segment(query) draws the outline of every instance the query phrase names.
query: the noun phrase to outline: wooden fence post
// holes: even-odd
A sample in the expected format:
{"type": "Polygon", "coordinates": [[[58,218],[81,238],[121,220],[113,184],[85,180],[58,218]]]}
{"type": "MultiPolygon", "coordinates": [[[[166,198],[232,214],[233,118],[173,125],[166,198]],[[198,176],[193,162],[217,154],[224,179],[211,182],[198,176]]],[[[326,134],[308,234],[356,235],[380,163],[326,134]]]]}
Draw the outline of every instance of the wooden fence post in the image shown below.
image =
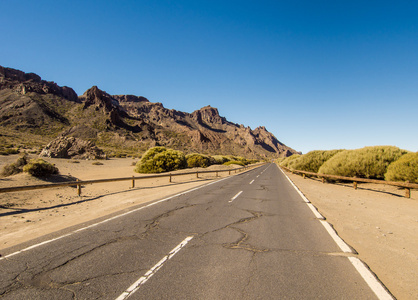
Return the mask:
{"type": "Polygon", "coordinates": [[[354,180],[353,185],[354,189],[357,190],[357,182],[355,181],[354,180]]]}
{"type": "MultiPolygon", "coordinates": [[[[77,192],[78,196],[81,196],[81,186],[79,183],[77,186],[77,192]]],[[[79,181],[79,179],[76,180],[79,181]]]]}
{"type": "Polygon", "coordinates": [[[169,177],[169,181],[171,184],[172,180],[172,176],[170,172],[169,177]]]}
{"type": "Polygon", "coordinates": [[[325,183],[325,179],[326,178],[322,177],[321,178],[322,183],[325,183]]]}
{"type": "Polygon", "coordinates": [[[199,178],[198,173],[197,171],[196,174],[196,178],[199,178]]]}
{"type": "Polygon", "coordinates": [[[132,178],[132,188],[135,188],[135,179],[133,175],[132,178]]]}
{"type": "Polygon", "coordinates": [[[405,188],[405,196],[406,198],[410,198],[411,196],[410,188],[405,188]]]}

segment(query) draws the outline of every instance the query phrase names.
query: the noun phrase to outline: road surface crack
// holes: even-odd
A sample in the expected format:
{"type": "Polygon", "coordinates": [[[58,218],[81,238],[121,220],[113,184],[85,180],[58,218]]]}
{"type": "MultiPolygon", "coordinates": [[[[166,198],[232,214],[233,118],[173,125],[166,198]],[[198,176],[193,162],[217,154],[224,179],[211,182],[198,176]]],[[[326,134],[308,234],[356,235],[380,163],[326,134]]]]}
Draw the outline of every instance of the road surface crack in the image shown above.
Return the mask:
{"type": "Polygon", "coordinates": [[[239,249],[249,251],[254,253],[258,253],[267,252],[271,250],[269,249],[263,248],[259,248],[255,246],[251,245],[245,242],[250,238],[248,237],[250,237],[248,233],[241,229],[234,226],[235,225],[237,225],[250,222],[262,217],[264,215],[260,212],[248,210],[247,210],[245,210],[253,215],[251,217],[243,218],[222,228],[223,229],[229,228],[234,230],[240,233],[241,237],[236,241],[232,243],[225,243],[224,242],[223,247],[230,249],[239,249]]]}
{"type": "Polygon", "coordinates": [[[157,216],[150,220],[149,219],[149,223],[145,225],[145,231],[146,232],[142,233],[142,238],[144,238],[148,236],[153,230],[155,230],[159,229],[160,221],[164,218],[166,218],[170,216],[175,212],[183,209],[192,207],[197,206],[193,204],[189,204],[179,207],[177,207],[171,210],[165,212],[157,216]]]}

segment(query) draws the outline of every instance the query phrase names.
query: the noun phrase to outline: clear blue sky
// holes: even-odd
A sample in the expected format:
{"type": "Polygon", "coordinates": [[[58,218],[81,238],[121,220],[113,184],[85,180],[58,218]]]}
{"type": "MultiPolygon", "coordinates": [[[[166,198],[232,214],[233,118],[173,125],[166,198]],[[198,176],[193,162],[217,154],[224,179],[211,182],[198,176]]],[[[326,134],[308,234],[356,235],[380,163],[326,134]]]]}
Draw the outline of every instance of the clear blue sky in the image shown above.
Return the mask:
{"type": "Polygon", "coordinates": [[[111,94],[132,94],[146,97],[153,102],[161,102],[167,108],[190,112],[207,105],[217,107],[221,115],[233,122],[252,127],[264,126],[282,142],[299,151],[321,150],[345,148],[350,149],[374,145],[392,145],[418,152],[418,1],[331,0],[327,1],[282,1],[210,0],[100,1],[78,0],[64,1],[0,0],[0,20],[2,27],[0,38],[0,65],[36,73],[46,80],[72,87],[79,95],[94,85],[111,94]]]}

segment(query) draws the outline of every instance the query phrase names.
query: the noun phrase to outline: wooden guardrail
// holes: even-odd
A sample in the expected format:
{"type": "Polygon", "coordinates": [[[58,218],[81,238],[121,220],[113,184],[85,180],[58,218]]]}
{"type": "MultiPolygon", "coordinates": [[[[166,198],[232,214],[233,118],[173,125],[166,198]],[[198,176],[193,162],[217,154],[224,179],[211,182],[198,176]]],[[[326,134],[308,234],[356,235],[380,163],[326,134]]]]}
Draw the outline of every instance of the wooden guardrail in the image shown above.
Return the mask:
{"type": "Polygon", "coordinates": [[[172,177],[178,176],[191,175],[195,174],[198,179],[200,174],[215,173],[217,178],[219,173],[228,172],[230,176],[232,172],[238,173],[236,172],[263,165],[265,163],[254,164],[254,165],[231,169],[223,170],[204,171],[200,171],[180,173],[166,173],[162,174],[141,176],[139,177],[134,176],[130,177],[115,178],[105,179],[89,180],[79,181],[81,180],[59,183],[55,183],[36,185],[18,186],[12,187],[0,188],[0,193],[5,193],[23,191],[52,188],[72,186],[70,187],[77,187],[77,193],[79,197],[81,195],[81,191],[82,185],[102,183],[124,181],[131,181],[131,187],[134,188],[135,186],[135,181],[139,180],[156,178],[167,177],[169,178],[169,182],[172,182],[172,177]]]}
{"type": "Polygon", "coordinates": [[[305,171],[295,170],[282,166],[279,167],[285,170],[297,174],[301,174],[305,178],[306,175],[315,176],[322,179],[323,184],[326,178],[353,182],[354,189],[357,189],[358,182],[382,184],[394,186],[401,187],[405,188],[405,197],[410,199],[411,195],[411,189],[418,189],[418,184],[411,183],[407,182],[397,182],[380,180],[363,178],[353,177],[347,177],[343,176],[331,175],[316,173],[305,171]]]}

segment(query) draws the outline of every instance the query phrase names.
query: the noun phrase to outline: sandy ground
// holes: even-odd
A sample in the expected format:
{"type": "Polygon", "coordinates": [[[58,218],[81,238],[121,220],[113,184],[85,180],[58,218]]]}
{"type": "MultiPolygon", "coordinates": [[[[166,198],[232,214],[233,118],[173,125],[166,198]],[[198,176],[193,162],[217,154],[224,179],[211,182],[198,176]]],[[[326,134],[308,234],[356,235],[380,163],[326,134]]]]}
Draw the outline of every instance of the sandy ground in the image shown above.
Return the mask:
{"type": "Polygon", "coordinates": [[[300,176],[286,173],[310,201],[316,206],[319,211],[334,227],[342,239],[356,250],[360,259],[366,263],[397,299],[418,299],[418,191],[412,190],[410,199],[404,197],[405,190],[390,186],[371,184],[359,184],[356,191],[351,184],[337,184],[323,183],[317,179],[304,179],[300,176]]]}
{"type": "MultiPolygon", "coordinates": [[[[404,190],[395,187],[370,184],[360,184],[358,189],[354,190],[351,185],[321,183],[315,179],[304,179],[299,176],[287,173],[292,180],[334,227],[341,237],[358,252],[358,257],[363,260],[398,299],[418,299],[418,191],[413,191],[410,199],[404,198],[404,190]]],[[[76,189],[72,187],[0,194],[0,254],[8,248],[41,236],[104,216],[147,202],[174,194],[209,182],[215,178],[215,174],[201,174],[198,179],[195,175],[187,175],[173,178],[171,183],[165,178],[140,180],[136,182],[136,187],[132,189],[130,181],[89,185],[83,187],[81,197],[77,196],[76,189]]],[[[104,165],[94,165],[92,161],[80,161],[76,163],[70,160],[56,159],[46,159],[58,167],[61,175],[53,181],[74,179],[87,180],[92,179],[140,176],[133,171],[134,159],[115,159],[100,161],[104,165]]],[[[0,187],[23,185],[42,184],[46,182],[24,174],[0,179],[0,187]]],[[[0,156],[0,169],[7,163],[14,162],[18,156],[0,156]]],[[[224,166],[213,166],[204,170],[218,168],[229,168],[224,166]]],[[[228,176],[228,172],[218,175],[228,176]]]]}

